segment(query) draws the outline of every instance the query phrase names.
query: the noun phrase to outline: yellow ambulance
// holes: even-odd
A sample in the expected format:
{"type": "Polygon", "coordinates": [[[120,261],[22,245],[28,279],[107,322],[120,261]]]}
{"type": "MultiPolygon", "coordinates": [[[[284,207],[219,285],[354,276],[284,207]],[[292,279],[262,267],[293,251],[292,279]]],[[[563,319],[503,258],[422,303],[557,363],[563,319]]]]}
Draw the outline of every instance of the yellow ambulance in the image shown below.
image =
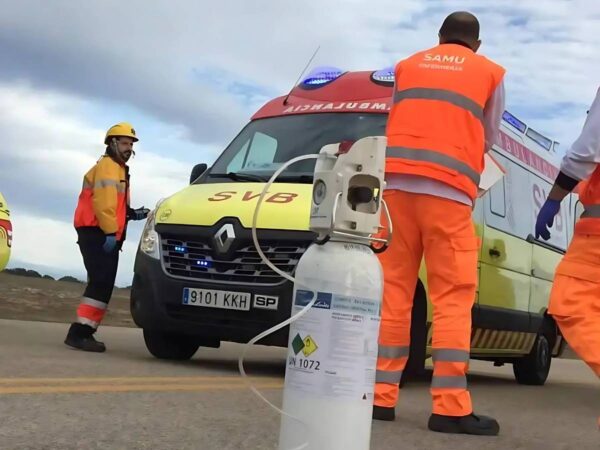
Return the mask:
{"type": "MultiPolygon", "coordinates": [[[[265,183],[282,164],[299,155],[319,152],[323,145],[384,134],[393,88],[393,69],[351,72],[331,67],[315,69],[286,95],[273,99],[258,110],[210,167],[200,163],[191,170],[190,185],[161,201],[147,219],[136,258],[131,297],[131,311],[136,324],[143,329],[146,347],[157,358],[188,359],[201,347],[217,347],[224,341],[243,343],[291,316],[292,284],[275,273],[261,261],[252,241],[251,228],[254,210],[265,183]]],[[[473,310],[472,358],[512,364],[517,382],[528,384],[544,384],[553,356],[560,356],[564,343],[553,320],[546,313],[549,293],[556,265],[571,239],[575,219],[580,210],[575,195],[566,198],[553,228],[550,243],[533,240],[535,218],[557,172],[556,143],[505,111],[499,144],[493,148],[493,156],[506,170],[508,174],[477,202],[472,215],[483,243],[480,254],[478,295],[473,310]]],[[[258,236],[264,253],[281,269],[292,275],[300,257],[315,237],[308,229],[314,159],[290,166],[271,188],[260,211],[258,236]]],[[[412,344],[407,374],[422,371],[431,346],[431,306],[427,298],[427,282],[424,268],[415,295],[412,323],[412,344]]],[[[286,347],[288,342],[288,327],[264,339],[260,344],[286,347]]]]}

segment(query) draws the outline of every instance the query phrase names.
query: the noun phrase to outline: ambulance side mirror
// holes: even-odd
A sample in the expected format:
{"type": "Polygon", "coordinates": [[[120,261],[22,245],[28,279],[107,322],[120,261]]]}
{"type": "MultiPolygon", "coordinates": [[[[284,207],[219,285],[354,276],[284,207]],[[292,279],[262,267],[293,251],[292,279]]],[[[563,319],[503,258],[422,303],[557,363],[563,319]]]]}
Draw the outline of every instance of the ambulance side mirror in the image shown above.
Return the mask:
{"type": "Polygon", "coordinates": [[[190,179],[189,183],[191,184],[206,171],[208,166],[204,163],[199,163],[201,164],[196,164],[193,168],[190,175],[190,179]]]}

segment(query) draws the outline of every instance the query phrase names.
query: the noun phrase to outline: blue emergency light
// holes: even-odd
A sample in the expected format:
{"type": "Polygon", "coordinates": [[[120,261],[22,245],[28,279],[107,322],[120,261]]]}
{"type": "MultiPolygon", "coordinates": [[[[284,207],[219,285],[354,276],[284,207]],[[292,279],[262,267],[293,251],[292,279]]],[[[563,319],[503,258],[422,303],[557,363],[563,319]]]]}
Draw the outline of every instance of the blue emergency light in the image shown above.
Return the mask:
{"type": "Polygon", "coordinates": [[[211,267],[211,262],[207,260],[197,260],[196,263],[197,266],[208,268],[211,267]]]}
{"type": "Polygon", "coordinates": [[[174,249],[174,251],[181,253],[186,253],[186,247],[180,246],[175,246],[174,249]]]}
{"type": "Polygon", "coordinates": [[[395,80],[395,75],[394,68],[395,67],[392,66],[376,71],[372,74],[372,78],[374,81],[378,81],[388,83],[393,83],[395,80]]]}
{"type": "Polygon", "coordinates": [[[303,81],[303,84],[309,86],[320,86],[330,82],[336,79],[342,75],[343,71],[337,67],[329,66],[320,66],[312,70],[303,81]]]}
{"type": "Polygon", "coordinates": [[[545,149],[549,151],[552,149],[553,141],[548,138],[540,133],[531,128],[528,128],[526,134],[528,137],[537,143],[545,149]]]}
{"type": "Polygon", "coordinates": [[[505,121],[511,125],[522,133],[525,133],[527,129],[527,125],[512,114],[505,110],[502,117],[504,121],[505,121]]]}

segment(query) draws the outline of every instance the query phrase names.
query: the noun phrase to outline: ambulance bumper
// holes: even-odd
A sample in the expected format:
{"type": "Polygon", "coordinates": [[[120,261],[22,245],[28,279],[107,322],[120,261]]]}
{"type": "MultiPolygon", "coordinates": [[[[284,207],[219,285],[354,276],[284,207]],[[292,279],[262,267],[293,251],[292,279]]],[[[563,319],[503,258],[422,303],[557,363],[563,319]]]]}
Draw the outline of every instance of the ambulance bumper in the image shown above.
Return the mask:
{"type": "MultiPolygon", "coordinates": [[[[135,264],[130,303],[132,317],[138,327],[151,330],[184,334],[197,338],[206,346],[216,346],[222,341],[245,343],[262,332],[282,322],[291,316],[292,282],[286,281],[274,286],[259,286],[209,282],[199,280],[174,278],[165,273],[160,261],[152,258],[138,250],[135,264]],[[192,306],[188,296],[188,304],[184,303],[184,292],[186,288],[239,293],[249,302],[249,310],[239,310],[202,306],[192,306]]],[[[286,327],[257,342],[261,345],[287,347],[288,341],[289,327],[286,327]]]]}

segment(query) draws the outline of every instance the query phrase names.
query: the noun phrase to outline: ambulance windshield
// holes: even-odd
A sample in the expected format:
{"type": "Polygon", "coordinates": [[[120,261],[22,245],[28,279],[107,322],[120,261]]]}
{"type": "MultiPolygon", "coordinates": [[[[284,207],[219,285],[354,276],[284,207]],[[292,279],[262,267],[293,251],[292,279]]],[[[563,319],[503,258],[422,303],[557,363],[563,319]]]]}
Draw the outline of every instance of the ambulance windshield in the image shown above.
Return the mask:
{"type": "MultiPolygon", "coordinates": [[[[320,113],[314,114],[293,115],[261,119],[250,122],[229,145],[217,160],[211,169],[209,176],[211,180],[223,178],[229,173],[228,181],[253,181],[268,180],[279,167],[291,159],[301,155],[318,153],[324,145],[349,140],[353,141],[369,136],[384,136],[387,118],[387,114],[371,113],[320,113]]],[[[315,160],[305,160],[292,165],[275,181],[312,183],[315,160]]]]}

